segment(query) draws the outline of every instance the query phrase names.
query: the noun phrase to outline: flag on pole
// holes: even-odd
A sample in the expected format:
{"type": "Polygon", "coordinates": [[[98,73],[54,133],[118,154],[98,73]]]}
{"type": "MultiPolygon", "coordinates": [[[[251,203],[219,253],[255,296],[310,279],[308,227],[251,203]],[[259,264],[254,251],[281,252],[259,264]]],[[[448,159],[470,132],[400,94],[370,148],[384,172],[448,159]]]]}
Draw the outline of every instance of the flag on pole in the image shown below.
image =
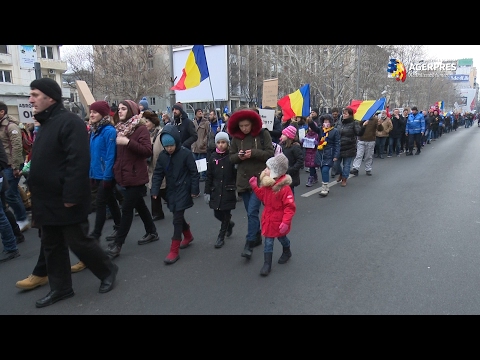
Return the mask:
{"type": "Polygon", "coordinates": [[[385,109],[386,99],[385,97],[375,100],[352,100],[349,106],[353,109],[354,113],[354,120],[366,120],[370,119],[370,117],[374,115],[377,110],[381,110],[385,109]]]}
{"type": "Polygon", "coordinates": [[[186,90],[198,86],[204,80],[209,77],[209,73],[207,63],[205,52],[204,45],[194,45],[189,54],[184,68],[182,70],[182,76],[178,81],[170,90],[186,90]]]}
{"type": "Polygon", "coordinates": [[[307,117],[310,113],[310,84],[305,84],[304,86],[292,93],[281,98],[277,103],[281,107],[285,122],[286,121],[297,116],[303,116],[307,117]]]}

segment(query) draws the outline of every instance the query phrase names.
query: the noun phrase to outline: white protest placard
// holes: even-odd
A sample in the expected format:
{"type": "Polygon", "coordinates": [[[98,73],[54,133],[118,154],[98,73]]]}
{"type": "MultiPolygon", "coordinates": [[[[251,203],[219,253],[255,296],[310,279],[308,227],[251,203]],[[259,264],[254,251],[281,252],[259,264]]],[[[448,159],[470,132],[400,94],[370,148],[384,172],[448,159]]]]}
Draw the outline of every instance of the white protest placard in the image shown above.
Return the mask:
{"type": "Polygon", "coordinates": [[[266,128],[270,131],[274,130],[273,129],[274,118],[275,114],[275,110],[271,109],[259,109],[259,114],[262,120],[263,124],[262,128],[266,128]]]}
{"type": "Polygon", "coordinates": [[[23,123],[33,123],[34,121],[33,115],[32,104],[29,103],[28,98],[24,98],[26,99],[17,99],[18,112],[19,116],[18,117],[20,122],[23,123]]]}
{"type": "Polygon", "coordinates": [[[207,163],[206,158],[201,159],[197,160],[196,161],[197,169],[199,173],[203,172],[207,170],[207,163]]]}
{"type": "Polygon", "coordinates": [[[301,128],[298,130],[299,134],[299,140],[302,141],[302,140],[305,136],[305,129],[303,128],[301,128]]]}

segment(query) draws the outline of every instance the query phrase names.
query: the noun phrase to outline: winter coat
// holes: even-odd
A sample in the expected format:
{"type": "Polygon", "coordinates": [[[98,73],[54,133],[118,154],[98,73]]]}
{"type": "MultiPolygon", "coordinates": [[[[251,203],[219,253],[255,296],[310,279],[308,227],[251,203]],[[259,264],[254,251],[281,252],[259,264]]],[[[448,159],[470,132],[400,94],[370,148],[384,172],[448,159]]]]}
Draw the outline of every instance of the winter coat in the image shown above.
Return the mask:
{"type": "Polygon", "coordinates": [[[200,176],[191,150],[181,145],[180,135],[174,125],[168,125],[163,128],[160,138],[166,133],[171,135],[175,140],[176,149],[171,156],[165,149],[159,154],[152,177],[152,187],[150,192],[152,196],[158,196],[160,188],[164,178],[166,178],[166,192],[167,206],[172,213],[192,207],[194,203],[191,195],[199,195],[200,191],[199,186],[199,180],[200,176]]]}
{"type": "Polygon", "coordinates": [[[385,137],[383,138],[389,137],[389,134],[392,129],[393,129],[393,125],[391,120],[389,117],[385,117],[387,118],[384,118],[381,124],[382,126],[383,124],[383,129],[381,130],[377,130],[376,133],[376,137],[385,137]]]}
{"type": "Polygon", "coordinates": [[[406,134],[410,134],[425,133],[425,119],[422,113],[420,112],[419,112],[415,115],[412,113],[409,114],[407,119],[406,128],[405,130],[406,134]]]}
{"type": "Polygon", "coordinates": [[[172,123],[177,129],[180,134],[181,145],[185,147],[190,150],[193,143],[198,139],[198,135],[193,122],[188,117],[187,113],[182,110],[179,118],[175,117],[172,123]]]}
{"type": "MultiPolygon", "coordinates": [[[[160,140],[160,136],[163,128],[159,128],[155,138],[155,134],[153,137],[151,135],[151,141],[153,141],[152,145],[152,149],[153,151],[152,156],[149,162],[148,163],[148,171],[149,179],[148,188],[151,189],[152,185],[152,180],[153,174],[157,160],[159,155],[164,149],[164,148],[160,140]]],[[[166,185],[166,179],[164,178],[160,187],[160,189],[165,189],[166,185]]]]}
{"type": "Polygon", "coordinates": [[[368,121],[368,122],[365,126],[363,121],[361,125],[365,128],[364,133],[363,135],[359,137],[360,142],[361,141],[368,142],[375,142],[376,138],[376,132],[378,131],[382,131],[383,129],[383,124],[379,124],[378,121],[378,117],[376,116],[372,116],[368,121]]]}
{"type": "MultiPolygon", "coordinates": [[[[327,143],[321,150],[316,149],[315,160],[315,166],[321,167],[326,166],[333,167],[334,160],[332,159],[336,158],[338,159],[340,155],[340,134],[337,128],[334,127],[328,132],[327,143]]],[[[318,134],[319,138],[319,142],[324,133],[322,127],[318,127],[315,123],[311,122],[309,125],[312,130],[318,134]]]]}
{"type": "Polygon", "coordinates": [[[207,177],[205,183],[204,194],[210,194],[209,208],[216,210],[231,210],[236,208],[236,172],[235,165],[231,163],[229,156],[228,149],[223,155],[214,151],[210,157],[207,169],[207,177]]]}
{"type": "Polygon", "coordinates": [[[2,142],[5,150],[8,157],[8,163],[13,169],[17,169],[21,170],[24,163],[24,157],[23,146],[22,133],[19,124],[20,124],[19,120],[7,114],[0,121],[0,139],[2,142]]]}
{"type": "Polygon", "coordinates": [[[361,136],[365,133],[365,128],[362,122],[354,120],[353,116],[351,117],[343,118],[341,124],[336,127],[340,132],[340,158],[356,157],[357,141],[357,136],[361,136]]]}
{"type": "Polygon", "coordinates": [[[28,181],[32,202],[32,217],[37,227],[45,225],[61,226],[82,223],[88,220],[91,198],[91,190],[89,176],[90,162],[89,137],[84,121],[75,114],[65,109],[61,103],[56,103],[45,110],[35,115],[36,120],[41,124],[41,128],[36,137],[32,150],[31,166],[28,181]],[[69,207],[65,207],[64,203],[71,203],[76,205],[69,207]]]}
{"type": "Polygon", "coordinates": [[[263,236],[273,238],[287,235],[291,229],[291,223],[296,210],[296,206],[290,185],[292,181],[291,177],[287,173],[276,180],[268,176],[262,171],[260,178],[260,187],[256,186],[253,189],[257,197],[261,200],[264,205],[261,217],[261,231],[263,236]],[[288,225],[288,229],[286,233],[280,233],[279,228],[282,222],[288,225]]]}
{"type": "Polygon", "coordinates": [[[128,137],[130,141],[127,145],[117,145],[117,154],[113,170],[116,182],[122,187],[139,186],[149,183],[148,168],[147,159],[153,155],[152,146],[150,138],[150,133],[142,119],[139,124],[135,129],[133,133],[128,137]]]}
{"type": "Polygon", "coordinates": [[[291,186],[295,187],[300,184],[300,171],[304,166],[304,157],[303,150],[299,142],[294,141],[290,147],[286,147],[284,142],[281,145],[283,154],[287,157],[289,165],[287,172],[287,174],[291,176],[292,180],[291,186]]]}
{"type": "Polygon", "coordinates": [[[199,123],[196,118],[192,121],[194,125],[198,137],[196,141],[191,145],[191,149],[193,153],[202,153],[207,154],[207,146],[209,133],[211,132],[209,119],[202,118],[199,123]]]}
{"type": "Polygon", "coordinates": [[[112,181],[114,179],[113,168],[116,156],[117,147],[116,142],[116,130],[114,126],[110,124],[99,127],[95,133],[91,131],[90,138],[90,153],[91,159],[89,177],[93,179],[108,181],[112,181]]]}
{"type": "Polygon", "coordinates": [[[404,119],[400,114],[398,119],[394,116],[391,117],[392,126],[392,130],[388,133],[391,138],[401,138],[401,137],[404,132],[404,119]]]}
{"type": "Polygon", "coordinates": [[[304,166],[307,167],[314,167],[319,165],[315,165],[315,158],[319,139],[319,135],[314,131],[312,130],[308,130],[310,131],[307,131],[305,136],[302,140],[302,146],[305,152],[304,159],[304,166]],[[314,145],[314,147],[312,148],[306,148],[305,145],[307,142],[314,145]]]}
{"type": "Polygon", "coordinates": [[[241,131],[238,124],[241,119],[230,118],[228,121],[228,132],[232,137],[230,149],[230,160],[233,164],[237,164],[237,177],[236,181],[237,189],[239,193],[251,190],[249,179],[253,176],[259,177],[260,173],[266,168],[266,162],[269,158],[274,156],[274,151],[271,137],[268,131],[262,131],[262,120],[252,123],[251,133],[245,134],[241,131]],[[237,153],[241,150],[248,150],[252,150],[252,158],[241,160],[237,153]],[[263,148],[260,136],[264,136],[263,141],[263,148]]]}

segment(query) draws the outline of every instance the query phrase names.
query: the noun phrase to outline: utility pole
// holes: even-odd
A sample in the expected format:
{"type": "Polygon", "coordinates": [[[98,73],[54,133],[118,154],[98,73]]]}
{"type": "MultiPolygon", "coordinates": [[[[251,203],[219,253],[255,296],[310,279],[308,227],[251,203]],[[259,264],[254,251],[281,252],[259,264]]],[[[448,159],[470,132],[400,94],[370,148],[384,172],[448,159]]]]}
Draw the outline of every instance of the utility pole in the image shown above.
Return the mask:
{"type": "Polygon", "coordinates": [[[34,62],[34,66],[35,76],[36,79],[40,79],[42,78],[41,73],[41,67],[39,62],[34,62]]]}
{"type": "MultiPolygon", "coordinates": [[[[173,58],[173,45],[169,45],[170,68],[170,73],[171,85],[173,88],[176,78],[174,78],[173,58]]],[[[170,112],[173,112],[173,106],[176,103],[175,90],[170,90],[170,112]]]]}
{"type": "Polygon", "coordinates": [[[357,64],[356,89],[356,96],[355,94],[357,101],[359,98],[359,90],[360,72],[360,45],[356,45],[356,54],[357,64]]]}

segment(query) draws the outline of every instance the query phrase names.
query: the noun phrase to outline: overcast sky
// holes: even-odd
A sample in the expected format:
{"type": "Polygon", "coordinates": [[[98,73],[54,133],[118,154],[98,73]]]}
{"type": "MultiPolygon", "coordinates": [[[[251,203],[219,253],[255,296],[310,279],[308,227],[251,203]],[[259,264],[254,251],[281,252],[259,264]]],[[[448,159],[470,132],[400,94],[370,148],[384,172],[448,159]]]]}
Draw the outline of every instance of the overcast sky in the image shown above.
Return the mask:
{"type": "MultiPolygon", "coordinates": [[[[480,67],[480,45],[424,45],[426,51],[429,55],[429,57],[439,59],[445,59],[447,60],[452,59],[473,58],[473,66],[479,69],[480,67]]],[[[60,48],[61,52],[72,48],[78,45],[64,45],[60,48]]]]}
{"type": "Polygon", "coordinates": [[[480,45],[424,45],[426,51],[431,58],[442,59],[454,59],[473,58],[473,66],[479,69],[480,67],[480,45]]]}

